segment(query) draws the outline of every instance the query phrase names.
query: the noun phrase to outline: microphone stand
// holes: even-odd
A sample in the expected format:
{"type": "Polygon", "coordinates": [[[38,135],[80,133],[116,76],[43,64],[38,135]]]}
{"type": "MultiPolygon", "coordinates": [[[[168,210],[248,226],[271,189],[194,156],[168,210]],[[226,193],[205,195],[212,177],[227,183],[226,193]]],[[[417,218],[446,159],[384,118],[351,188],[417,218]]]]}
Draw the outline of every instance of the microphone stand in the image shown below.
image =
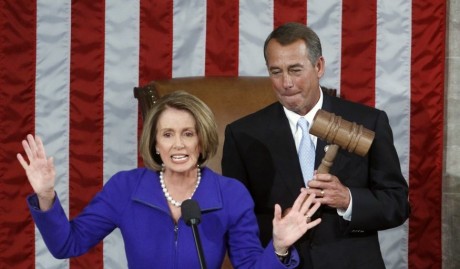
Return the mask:
{"type": "Polygon", "coordinates": [[[201,211],[197,202],[191,199],[189,199],[182,202],[181,209],[182,217],[187,225],[191,227],[196,247],[199,261],[201,269],[207,269],[205,261],[204,254],[201,243],[197,226],[201,220],[201,211]]]}
{"type": "Polygon", "coordinates": [[[198,230],[197,225],[195,222],[195,218],[191,220],[191,224],[192,232],[194,237],[195,243],[197,250],[199,260],[201,269],[205,269],[207,268],[206,265],[204,255],[198,230]]]}

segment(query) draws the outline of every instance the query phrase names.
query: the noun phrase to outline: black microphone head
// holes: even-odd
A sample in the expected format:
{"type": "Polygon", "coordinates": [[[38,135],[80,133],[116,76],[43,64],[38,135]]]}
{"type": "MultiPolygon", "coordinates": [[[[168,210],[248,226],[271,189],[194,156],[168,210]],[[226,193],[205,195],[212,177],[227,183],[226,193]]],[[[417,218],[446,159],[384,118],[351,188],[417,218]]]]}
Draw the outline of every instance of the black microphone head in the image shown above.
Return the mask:
{"type": "Polygon", "coordinates": [[[196,225],[200,223],[201,217],[201,212],[200,208],[198,204],[195,200],[190,199],[184,200],[181,205],[181,211],[182,217],[188,226],[189,225],[196,224],[196,225]]]}

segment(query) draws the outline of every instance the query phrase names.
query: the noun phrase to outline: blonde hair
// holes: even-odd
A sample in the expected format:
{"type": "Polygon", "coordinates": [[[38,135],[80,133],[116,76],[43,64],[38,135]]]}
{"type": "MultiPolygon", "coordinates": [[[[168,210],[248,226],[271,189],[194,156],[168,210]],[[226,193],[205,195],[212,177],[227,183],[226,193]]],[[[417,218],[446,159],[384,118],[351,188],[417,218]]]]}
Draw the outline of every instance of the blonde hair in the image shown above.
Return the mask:
{"type": "Polygon", "coordinates": [[[158,119],[163,112],[168,108],[173,108],[189,112],[195,120],[195,127],[201,148],[200,156],[198,162],[199,165],[203,165],[211,158],[215,155],[218,147],[218,137],[217,126],[214,115],[210,109],[205,103],[195,96],[184,91],[175,91],[165,95],[158,99],[148,113],[145,119],[140,141],[140,146],[139,150],[144,162],[144,166],[157,171],[161,170],[162,161],[159,155],[155,151],[158,119]]]}

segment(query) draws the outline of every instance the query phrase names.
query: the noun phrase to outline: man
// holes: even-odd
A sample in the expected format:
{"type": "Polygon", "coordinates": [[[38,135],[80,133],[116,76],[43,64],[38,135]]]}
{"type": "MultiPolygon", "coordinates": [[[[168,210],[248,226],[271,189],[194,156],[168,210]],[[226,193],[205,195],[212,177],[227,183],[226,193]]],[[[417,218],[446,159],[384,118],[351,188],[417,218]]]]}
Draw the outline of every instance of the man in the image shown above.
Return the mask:
{"type": "MultiPolygon", "coordinates": [[[[301,255],[303,268],[325,268],[329,269],[346,268],[385,268],[378,241],[378,231],[395,227],[401,225],[408,217],[410,210],[408,199],[408,185],[401,172],[399,160],[394,146],[392,133],[386,113],[380,110],[327,95],[320,88],[319,81],[325,70],[325,61],[322,55],[321,43],[316,33],[304,25],[296,23],[287,23],[274,30],[268,37],[264,45],[264,56],[274,91],[279,101],[226,126],[222,166],[223,174],[240,180],[247,186],[255,202],[255,209],[260,228],[262,243],[266,244],[271,236],[271,223],[274,204],[279,203],[284,209],[292,204],[302,187],[307,186],[309,192],[314,192],[321,203],[321,213],[316,216],[322,218],[322,223],[307,233],[296,245],[301,255]],[[296,122],[303,116],[311,126],[315,114],[320,109],[333,113],[348,121],[355,122],[375,132],[375,138],[367,155],[363,157],[340,149],[328,174],[315,174],[311,172],[303,177],[298,154],[302,131],[296,122]]],[[[311,136],[316,169],[324,155],[325,142],[311,136]]]]}

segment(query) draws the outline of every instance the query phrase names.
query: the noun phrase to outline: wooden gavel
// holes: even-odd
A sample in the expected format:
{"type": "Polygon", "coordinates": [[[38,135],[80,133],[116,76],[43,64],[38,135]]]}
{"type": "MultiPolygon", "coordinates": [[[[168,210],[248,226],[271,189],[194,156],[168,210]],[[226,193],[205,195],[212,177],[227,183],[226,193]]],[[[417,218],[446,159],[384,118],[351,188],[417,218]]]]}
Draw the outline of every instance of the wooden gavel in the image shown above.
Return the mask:
{"type": "Polygon", "coordinates": [[[327,146],[325,155],[322,160],[320,165],[317,170],[318,173],[329,173],[330,168],[332,165],[337,153],[339,147],[352,153],[355,153],[361,156],[365,156],[369,150],[375,136],[374,132],[359,125],[354,122],[349,122],[334,114],[320,109],[316,114],[314,118],[313,123],[310,129],[310,133],[331,144],[327,146]]]}

